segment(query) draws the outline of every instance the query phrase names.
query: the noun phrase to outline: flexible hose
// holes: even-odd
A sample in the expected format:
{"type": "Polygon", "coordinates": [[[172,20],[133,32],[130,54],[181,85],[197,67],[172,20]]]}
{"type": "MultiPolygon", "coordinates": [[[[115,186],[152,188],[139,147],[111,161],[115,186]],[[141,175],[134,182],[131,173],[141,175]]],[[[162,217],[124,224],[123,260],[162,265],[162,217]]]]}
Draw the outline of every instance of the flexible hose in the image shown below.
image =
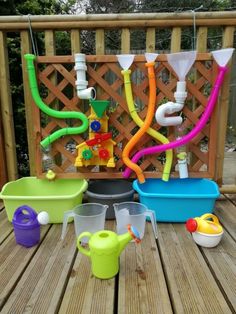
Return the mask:
{"type": "MultiPolygon", "coordinates": [[[[146,155],[159,153],[169,149],[173,149],[186,144],[189,142],[203,129],[211,115],[214,109],[219,94],[220,88],[223,82],[224,77],[228,67],[221,67],[221,65],[218,69],[218,73],[217,78],[212,90],[205,110],[201,117],[194,128],[186,135],[180,139],[166,144],[151,147],[141,150],[133,156],[132,161],[137,163],[140,158],[146,155]]],[[[126,168],[123,174],[124,177],[127,178],[130,176],[131,172],[130,168],[126,168]]]]}
{"type": "Polygon", "coordinates": [[[41,141],[40,143],[43,148],[47,147],[53,142],[59,138],[65,135],[79,134],[85,132],[89,126],[88,119],[85,114],[80,112],[70,111],[58,111],[51,108],[44,103],[41,98],[39,94],[37,80],[35,72],[34,60],[36,59],[35,55],[31,54],[26,54],[24,57],[26,61],[30,87],[31,92],[33,99],[35,103],[40,109],[42,111],[46,114],[53,117],[61,119],[69,119],[67,118],[77,119],[81,120],[82,124],[78,127],[69,127],[58,130],[53,133],[41,141]]]}
{"type": "MultiPolygon", "coordinates": [[[[130,75],[131,71],[129,70],[123,70],[122,73],[124,77],[125,93],[128,106],[130,114],[133,120],[140,128],[142,127],[144,123],[139,116],[136,111],[133,99],[131,86],[130,75]]],[[[173,157],[173,151],[171,150],[167,150],[166,153],[166,161],[163,172],[162,178],[164,181],[168,181],[169,179],[171,168],[173,157]]],[[[169,143],[168,139],[160,133],[155,130],[149,126],[146,130],[147,133],[154,138],[162,143],[169,143]]],[[[151,69],[149,65],[148,70],[151,69]]],[[[156,93],[156,86],[155,88],[155,95],[156,93]]],[[[154,68],[153,71],[154,73],[154,68]]],[[[150,91],[151,94],[151,89],[150,91]]],[[[150,87],[151,88],[151,84],[150,87]]]]}

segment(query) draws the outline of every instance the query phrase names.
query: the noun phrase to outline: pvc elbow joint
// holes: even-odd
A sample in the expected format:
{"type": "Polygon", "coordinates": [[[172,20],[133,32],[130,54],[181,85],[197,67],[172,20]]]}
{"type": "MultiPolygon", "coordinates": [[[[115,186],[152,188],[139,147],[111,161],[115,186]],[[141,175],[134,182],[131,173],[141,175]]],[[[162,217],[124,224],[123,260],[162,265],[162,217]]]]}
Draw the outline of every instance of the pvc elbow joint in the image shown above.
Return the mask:
{"type": "Polygon", "coordinates": [[[158,109],[156,111],[155,116],[157,123],[162,126],[174,126],[178,125],[182,123],[182,118],[179,116],[170,117],[166,117],[165,114],[171,114],[179,111],[182,110],[183,106],[183,104],[176,103],[172,102],[168,102],[158,107],[158,109]]]}
{"type": "Polygon", "coordinates": [[[78,85],[77,87],[77,96],[81,99],[90,99],[94,100],[96,97],[96,90],[92,87],[90,87],[86,89],[78,89],[78,85]]]}

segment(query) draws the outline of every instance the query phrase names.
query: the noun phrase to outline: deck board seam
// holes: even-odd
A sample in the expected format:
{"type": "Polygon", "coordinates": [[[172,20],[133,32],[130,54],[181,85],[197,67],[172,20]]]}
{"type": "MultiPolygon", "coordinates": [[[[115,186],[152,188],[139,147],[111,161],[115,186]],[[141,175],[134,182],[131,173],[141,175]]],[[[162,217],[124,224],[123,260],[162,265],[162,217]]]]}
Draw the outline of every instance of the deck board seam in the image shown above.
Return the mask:
{"type": "Polygon", "coordinates": [[[58,303],[56,308],[55,313],[59,313],[61,307],[61,303],[62,304],[66,289],[67,289],[68,284],[71,277],[72,273],[76,258],[77,258],[78,253],[78,249],[76,249],[73,257],[71,261],[71,264],[69,269],[68,272],[65,282],[62,289],[60,299],[59,297],[58,303]]]}
{"type": "Polygon", "coordinates": [[[232,313],[236,313],[234,307],[227,296],[226,292],[225,292],[224,288],[221,284],[218,278],[217,279],[217,274],[216,274],[207,257],[204,252],[204,250],[200,247],[198,247],[200,252],[201,252],[203,259],[204,259],[206,264],[214,279],[220,291],[224,297],[227,304],[232,312],[232,313]]]}
{"type": "Polygon", "coordinates": [[[173,296],[172,296],[168,278],[167,271],[165,267],[165,265],[164,261],[160,244],[157,238],[156,243],[157,249],[159,254],[161,263],[161,267],[163,271],[163,273],[165,280],[168,294],[171,306],[172,312],[175,313],[174,304],[173,296]]]}

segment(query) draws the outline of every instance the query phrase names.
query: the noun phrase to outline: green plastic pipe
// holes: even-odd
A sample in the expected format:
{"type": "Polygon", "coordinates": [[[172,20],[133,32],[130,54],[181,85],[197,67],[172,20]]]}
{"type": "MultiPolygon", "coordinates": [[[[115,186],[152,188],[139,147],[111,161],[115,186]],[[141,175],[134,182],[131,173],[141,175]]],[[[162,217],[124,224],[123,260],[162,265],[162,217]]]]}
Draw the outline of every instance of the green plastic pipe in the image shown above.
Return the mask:
{"type": "MultiPolygon", "coordinates": [[[[137,113],[134,103],[133,98],[130,78],[131,70],[123,70],[122,73],[124,77],[124,82],[126,99],[129,111],[131,116],[134,121],[140,128],[142,127],[144,123],[137,113]]],[[[172,164],[173,158],[173,151],[171,150],[167,150],[166,153],[166,162],[164,166],[162,177],[163,182],[164,181],[168,181],[169,179],[172,164]]],[[[164,144],[169,143],[169,140],[164,136],[160,133],[153,129],[153,128],[149,127],[147,130],[147,133],[154,138],[160,142],[164,144]]]]}
{"type": "Polygon", "coordinates": [[[36,56],[32,54],[25,54],[24,57],[26,61],[30,87],[31,92],[33,99],[35,103],[40,109],[42,111],[46,114],[55,118],[64,119],[72,118],[73,119],[78,119],[82,121],[82,125],[75,127],[69,127],[58,130],[53,133],[41,141],[40,143],[43,148],[47,147],[53,142],[59,138],[66,135],[71,135],[80,134],[86,131],[89,125],[88,119],[85,114],[80,112],[70,111],[58,111],[51,108],[44,103],[41,98],[39,94],[37,81],[35,71],[34,61],[36,58],[36,56]]]}

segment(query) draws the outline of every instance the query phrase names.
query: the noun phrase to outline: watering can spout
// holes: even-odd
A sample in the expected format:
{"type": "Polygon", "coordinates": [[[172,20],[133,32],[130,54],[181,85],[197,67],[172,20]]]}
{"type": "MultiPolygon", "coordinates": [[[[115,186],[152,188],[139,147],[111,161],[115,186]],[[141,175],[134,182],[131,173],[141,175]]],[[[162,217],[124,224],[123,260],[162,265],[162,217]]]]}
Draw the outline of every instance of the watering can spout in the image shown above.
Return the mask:
{"type": "Polygon", "coordinates": [[[141,242],[139,232],[137,230],[134,226],[131,226],[130,224],[126,227],[128,228],[128,232],[124,234],[118,236],[119,248],[119,256],[129,242],[132,240],[133,240],[137,243],[141,242]]]}

